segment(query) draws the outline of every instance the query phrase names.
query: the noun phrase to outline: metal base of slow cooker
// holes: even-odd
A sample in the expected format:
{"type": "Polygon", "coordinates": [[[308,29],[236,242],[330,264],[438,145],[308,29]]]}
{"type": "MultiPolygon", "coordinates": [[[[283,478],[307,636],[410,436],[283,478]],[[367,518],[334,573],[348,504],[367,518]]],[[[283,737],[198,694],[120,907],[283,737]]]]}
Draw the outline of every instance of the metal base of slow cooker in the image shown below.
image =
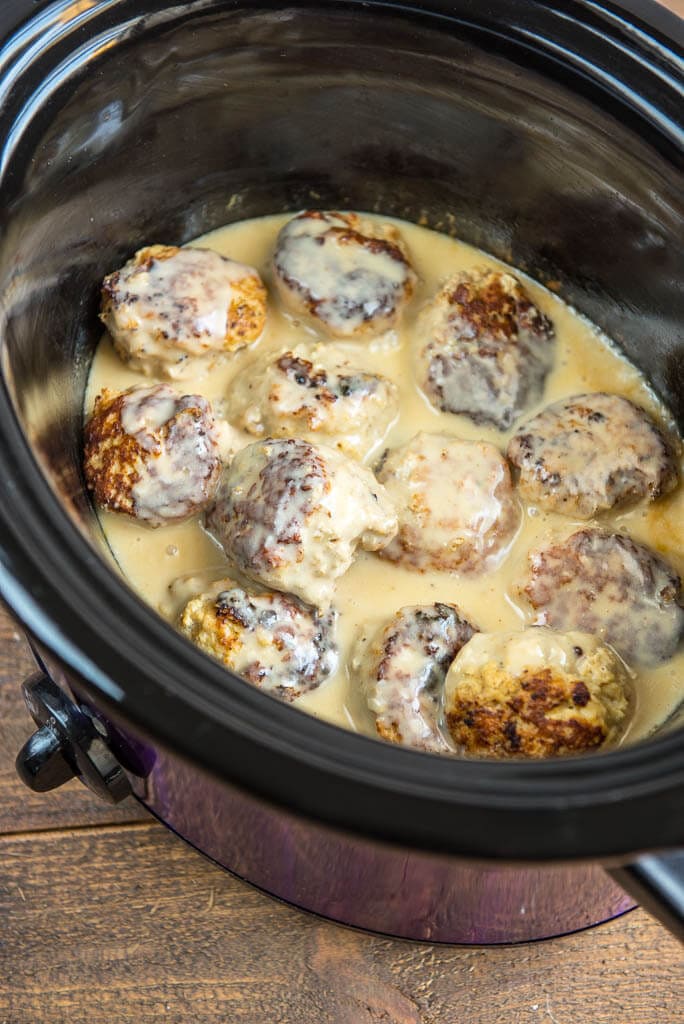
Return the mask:
{"type": "Polygon", "coordinates": [[[56,787],[75,774],[102,799],[115,802],[135,792],[147,809],[172,831],[225,870],[286,903],[345,925],[393,938],[453,944],[504,944],[551,938],[598,924],[633,908],[636,904],[597,865],[512,866],[497,862],[473,862],[379,842],[310,822],[200,771],[152,742],[118,728],[80,693],[73,701],[68,693],[69,678],[48,654],[34,649],[41,669],[23,683],[26,704],[39,728],[17,756],[17,768],[25,784],[38,792],[56,787]],[[125,775],[120,761],[126,762],[129,774],[125,775]]]}
{"type": "Polygon", "coordinates": [[[473,945],[511,944],[556,937],[597,925],[632,910],[637,904],[598,865],[512,866],[477,863],[385,845],[314,825],[196,772],[171,755],[160,754],[147,778],[134,783],[134,790],[147,808],[166,826],[222,868],[283,902],[338,923],[389,937],[437,943],[473,945]]]}

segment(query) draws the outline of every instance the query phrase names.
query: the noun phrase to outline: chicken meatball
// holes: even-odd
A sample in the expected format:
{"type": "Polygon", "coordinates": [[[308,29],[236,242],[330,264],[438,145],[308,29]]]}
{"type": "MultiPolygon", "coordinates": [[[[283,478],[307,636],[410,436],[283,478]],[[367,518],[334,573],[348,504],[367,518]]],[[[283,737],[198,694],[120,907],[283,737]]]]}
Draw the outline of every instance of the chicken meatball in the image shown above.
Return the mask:
{"type": "Polygon", "coordinates": [[[502,431],[508,429],[517,417],[541,396],[545,379],[554,361],[554,331],[552,323],[532,302],[518,280],[510,273],[488,270],[476,275],[463,273],[450,278],[419,317],[417,336],[419,346],[417,355],[419,383],[431,403],[440,411],[465,415],[477,424],[491,424],[502,431]]]}
{"type": "Polygon", "coordinates": [[[256,436],[297,437],[330,444],[351,457],[363,458],[379,444],[398,411],[398,389],[392,382],[381,376],[354,368],[338,353],[332,353],[323,346],[312,348],[301,346],[292,351],[269,357],[259,365],[247,367],[234,378],[228,398],[229,416],[234,425],[256,436]]]}
{"type": "Polygon", "coordinates": [[[498,449],[488,443],[464,441],[442,434],[420,433],[406,444],[385,454],[377,475],[398,510],[399,526],[397,536],[382,552],[383,557],[403,563],[419,571],[436,570],[464,573],[478,573],[494,567],[504,554],[519,524],[519,509],[513,490],[508,465],[498,449]]]}
{"type": "Polygon", "coordinates": [[[327,607],[332,599],[335,579],[345,573],[351,564],[358,546],[373,552],[387,543],[396,532],[397,520],[393,506],[369,470],[332,449],[313,445],[300,439],[266,440],[243,448],[222,475],[215,502],[207,514],[207,526],[224,549],[227,556],[244,575],[264,585],[292,593],[316,607],[327,607]]]}
{"type": "Polygon", "coordinates": [[[218,660],[226,667],[257,687],[286,701],[291,701],[319,686],[336,669],[338,656],[334,636],[336,613],[331,610],[321,615],[290,596],[279,593],[249,593],[230,579],[223,579],[213,584],[209,591],[190,600],[180,614],[179,627],[198,647],[218,660]]]}
{"type": "Polygon", "coordinates": [[[328,335],[344,339],[364,339],[379,335],[397,326],[405,306],[412,295],[416,279],[400,234],[393,226],[364,219],[353,213],[307,211],[285,224],[278,237],[273,262],[274,279],[283,304],[290,313],[305,320],[328,335]]]}
{"type": "Polygon", "coordinates": [[[126,514],[155,527],[183,520],[200,511],[213,497],[221,469],[220,450],[222,436],[208,400],[200,395],[180,395],[168,384],[157,384],[150,386],[134,387],[116,395],[105,389],[96,399],[93,413],[86,424],[84,435],[84,471],[87,485],[99,507],[126,514]]]}
{"type": "Polygon", "coordinates": [[[613,646],[628,663],[653,665],[666,660],[674,654],[684,631],[684,610],[682,606],[681,582],[675,571],[651,550],[623,534],[613,534],[594,529],[582,529],[561,542],[531,553],[529,578],[521,590],[537,614],[536,622],[560,629],[578,629],[599,635],[613,646]]]}
{"type": "Polygon", "coordinates": [[[520,427],[509,443],[507,452],[509,460],[520,470],[519,489],[523,498],[543,509],[587,520],[601,512],[645,498],[651,501],[675,488],[678,477],[674,455],[662,434],[645,411],[627,399],[615,394],[596,393],[575,396],[554,403],[520,427]]]}
{"type": "Polygon", "coordinates": [[[403,607],[371,637],[362,637],[357,644],[352,659],[352,671],[359,681],[367,703],[374,717],[378,735],[388,741],[432,752],[448,752],[452,746],[442,726],[442,691],[447,670],[457,653],[475,632],[474,627],[462,617],[455,605],[436,603],[432,605],[403,607]]]}
{"type": "Polygon", "coordinates": [[[588,751],[616,741],[624,729],[631,706],[631,681],[625,666],[610,648],[591,635],[579,632],[560,633],[535,626],[521,632],[497,634],[477,634],[465,645],[452,664],[445,682],[445,710],[447,727],[455,743],[464,753],[498,758],[511,757],[541,758],[588,751]]]}
{"type": "Polygon", "coordinates": [[[155,245],[140,250],[119,270],[104,278],[100,317],[107,327],[120,358],[134,370],[178,380],[208,370],[226,353],[239,349],[260,336],[266,321],[266,291],[255,269],[221,256],[212,250],[155,245]]]}

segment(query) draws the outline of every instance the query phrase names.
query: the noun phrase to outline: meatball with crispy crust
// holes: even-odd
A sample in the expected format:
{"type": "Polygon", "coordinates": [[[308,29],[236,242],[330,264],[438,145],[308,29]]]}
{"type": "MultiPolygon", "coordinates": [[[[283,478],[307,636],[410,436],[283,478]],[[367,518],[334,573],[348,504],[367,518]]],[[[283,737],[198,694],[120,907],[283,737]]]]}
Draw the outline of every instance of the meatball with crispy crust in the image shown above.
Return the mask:
{"type": "Polygon", "coordinates": [[[594,529],[583,529],[560,542],[529,554],[529,578],[521,585],[521,591],[537,614],[536,622],[560,629],[578,629],[599,635],[613,646],[628,663],[653,665],[666,660],[674,654],[684,631],[684,609],[682,605],[681,582],[675,571],[654,552],[623,534],[614,534],[594,529]]]}
{"type": "Polygon", "coordinates": [[[134,387],[116,395],[105,389],[96,399],[93,412],[86,424],[84,434],[84,471],[87,484],[98,506],[128,515],[155,527],[183,520],[200,511],[212,498],[219,478],[221,465],[220,454],[222,436],[208,400],[200,395],[180,395],[169,385],[158,384],[150,386],[134,387]]]}
{"type": "Polygon", "coordinates": [[[535,306],[518,280],[510,273],[488,270],[476,274],[462,273],[449,279],[420,315],[416,333],[419,383],[430,402],[440,411],[465,415],[477,424],[491,424],[501,430],[507,430],[517,417],[541,397],[545,379],[554,362],[554,330],[551,321],[535,306]]]}
{"type": "Polygon", "coordinates": [[[363,339],[377,336],[397,326],[406,304],[413,294],[416,278],[399,232],[394,226],[362,218],[353,213],[306,211],[287,223],[279,233],[273,260],[274,280],[284,306],[293,315],[303,319],[329,336],[345,339],[363,339]]]}
{"type": "Polygon", "coordinates": [[[518,633],[476,634],[463,648],[450,667],[445,684],[445,711],[447,727],[455,744],[464,753],[498,758],[509,757],[541,758],[590,751],[616,741],[625,727],[631,707],[631,681],[625,666],[609,647],[589,634],[578,632],[561,633],[535,626],[518,633]]]}
{"type": "Polygon", "coordinates": [[[643,499],[653,500],[676,487],[678,476],[674,454],[661,432],[644,410],[625,398],[616,394],[595,393],[573,396],[554,403],[520,427],[509,443],[507,453],[509,460],[520,470],[519,489],[524,499],[546,510],[588,520],[599,513],[643,499]]]}
{"type": "Polygon", "coordinates": [[[225,354],[239,349],[261,336],[266,320],[266,291],[256,270],[206,249],[155,245],[139,250],[121,269],[104,278],[100,317],[107,327],[120,358],[132,368],[146,374],[178,379],[208,371],[225,354]]]}
{"type": "Polygon", "coordinates": [[[352,563],[357,547],[373,552],[388,542],[396,531],[397,521],[395,511],[385,492],[369,470],[328,447],[316,446],[300,439],[268,440],[252,444],[238,453],[223,474],[214,503],[206,517],[207,526],[234,565],[248,577],[264,585],[292,593],[316,607],[327,607],[332,599],[335,579],[344,574],[352,563]]]}
{"type": "Polygon", "coordinates": [[[494,567],[506,550],[519,524],[519,509],[513,490],[507,463],[497,448],[485,442],[472,442],[441,434],[419,433],[408,443],[385,454],[377,475],[396,507],[399,519],[399,529],[396,537],[382,552],[382,557],[403,563],[419,571],[436,570],[464,573],[478,573],[494,567]]]}
{"type": "Polygon", "coordinates": [[[475,632],[475,628],[462,617],[457,607],[450,604],[437,603],[424,606],[410,606],[402,608],[371,637],[362,636],[355,646],[351,666],[374,718],[378,735],[388,741],[432,752],[447,752],[454,748],[442,726],[442,691],[447,670],[457,653],[475,632]]]}
{"type": "Polygon", "coordinates": [[[322,615],[288,595],[277,593],[250,593],[228,578],[215,582],[208,591],[190,600],[180,614],[179,627],[198,647],[218,660],[226,667],[257,687],[289,702],[318,687],[336,669],[338,656],[334,636],[336,613],[331,610],[322,615]]]}
{"type": "Polygon", "coordinates": [[[255,436],[298,437],[331,445],[352,457],[363,458],[379,444],[398,411],[398,389],[391,381],[381,376],[351,366],[342,354],[321,345],[313,347],[302,345],[293,350],[285,352],[244,368],[233,380],[227,402],[231,423],[255,436]]]}

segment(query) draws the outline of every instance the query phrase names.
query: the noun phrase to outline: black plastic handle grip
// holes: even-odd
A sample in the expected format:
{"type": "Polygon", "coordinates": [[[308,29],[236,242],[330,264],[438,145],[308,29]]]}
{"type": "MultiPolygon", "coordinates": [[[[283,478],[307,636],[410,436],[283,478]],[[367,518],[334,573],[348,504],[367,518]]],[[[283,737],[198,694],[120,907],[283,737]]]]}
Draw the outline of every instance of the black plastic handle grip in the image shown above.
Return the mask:
{"type": "Polygon", "coordinates": [[[610,869],[609,872],[616,882],[638,901],[643,907],[656,918],[674,935],[684,943],[684,849],[665,853],[644,855],[633,863],[610,869]]]}
{"type": "Polygon", "coordinates": [[[75,704],[60,687],[42,672],[37,672],[23,683],[24,698],[28,709],[39,730],[28,740],[16,758],[16,770],[21,780],[33,791],[44,792],[55,788],[76,776],[100,798],[111,803],[119,802],[131,793],[130,784],[120,764],[108,747],[104,730],[100,723],[75,704]]]}

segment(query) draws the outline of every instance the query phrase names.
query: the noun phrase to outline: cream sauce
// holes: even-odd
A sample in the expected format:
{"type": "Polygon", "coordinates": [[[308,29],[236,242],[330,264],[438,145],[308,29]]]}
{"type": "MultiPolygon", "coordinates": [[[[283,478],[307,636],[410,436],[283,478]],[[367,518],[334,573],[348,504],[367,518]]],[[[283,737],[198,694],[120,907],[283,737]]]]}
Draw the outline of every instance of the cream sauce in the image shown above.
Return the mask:
{"type": "MultiPolygon", "coordinates": [[[[402,606],[446,601],[457,605],[466,619],[487,632],[516,630],[534,620],[534,614],[516,594],[516,583],[525,575],[528,551],[568,536],[588,523],[527,505],[508,554],[495,571],[477,577],[435,572],[419,573],[362,551],[349,570],[336,583],[335,605],[339,612],[340,669],[317,689],[297,699],[293,705],[328,721],[374,735],[372,719],[350,678],[347,662],[358,635],[375,631],[402,606]]],[[[335,342],[358,368],[389,377],[400,390],[400,414],[388,431],[384,443],[393,447],[407,442],[419,431],[446,433],[462,439],[487,441],[503,451],[516,426],[506,433],[433,408],[415,385],[410,341],[418,312],[449,275],[489,267],[502,269],[500,262],[463,243],[421,227],[396,221],[419,277],[414,298],[407,309],[399,331],[373,341],[335,342]]],[[[101,523],[110,548],[130,585],[166,618],[175,623],[184,601],[206,589],[210,582],[231,574],[224,554],[196,520],[153,530],[123,516],[102,512],[101,523]],[[186,574],[190,579],[170,592],[169,585],[186,574]]],[[[539,402],[525,414],[526,419],[557,399],[583,391],[619,392],[650,411],[658,421],[672,427],[643,378],[594,327],[552,293],[515,270],[539,308],[553,320],[556,333],[556,359],[539,402]]],[[[257,268],[269,288],[271,298],[267,326],[258,342],[232,355],[207,376],[187,377],[181,391],[206,395],[220,409],[233,376],[258,356],[291,348],[311,336],[311,330],[284,314],[273,297],[270,263],[277,233],[289,217],[281,215],[230,225],[191,242],[257,268]]],[[[684,571],[684,489],[680,484],[674,492],[653,504],[601,515],[600,526],[625,532],[656,550],[682,575],[684,571]]],[[[684,651],[666,663],[636,673],[636,707],[626,738],[632,740],[648,735],[672,714],[684,694],[684,651]]],[[[144,382],[144,377],[123,365],[106,336],[94,357],[86,399],[87,411],[102,388],[119,390],[144,382]]]]}

